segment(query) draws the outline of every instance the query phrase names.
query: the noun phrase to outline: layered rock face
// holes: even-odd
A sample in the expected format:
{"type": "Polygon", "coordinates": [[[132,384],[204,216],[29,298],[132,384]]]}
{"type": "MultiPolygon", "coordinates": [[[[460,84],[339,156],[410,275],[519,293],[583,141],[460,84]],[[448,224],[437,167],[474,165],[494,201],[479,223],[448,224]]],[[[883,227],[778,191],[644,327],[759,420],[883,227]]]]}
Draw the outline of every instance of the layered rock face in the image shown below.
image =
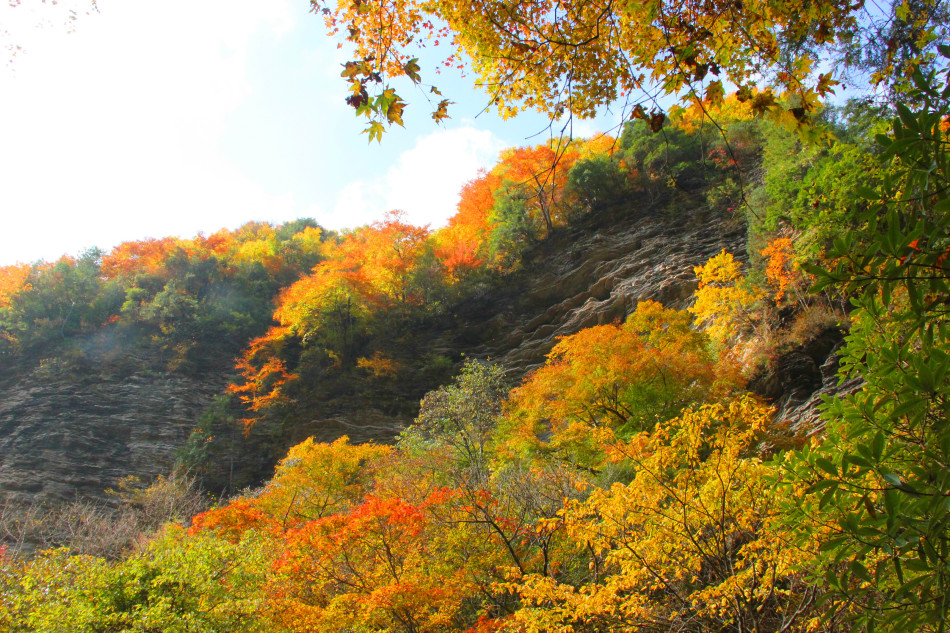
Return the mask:
{"type": "Polygon", "coordinates": [[[81,374],[70,370],[43,365],[24,374],[9,376],[3,381],[0,399],[0,501],[27,503],[78,498],[103,498],[105,489],[115,485],[123,476],[134,475],[146,481],[172,470],[176,451],[186,440],[200,413],[226,384],[223,375],[190,378],[172,374],[140,373],[118,377],[91,370],[81,374]]]}
{"type": "MultiPolygon", "coordinates": [[[[744,229],[731,218],[710,213],[677,217],[618,209],[590,215],[570,228],[562,229],[527,254],[520,270],[506,278],[501,288],[488,288],[458,305],[449,313],[435,319],[431,331],[417,333],[423,351],[458,360],[461,356],[485,358],[504,365],[515,381],[540,364],[559,338],[591,326],[621,320],[643,300],[657,300],[670,307],[685,308],[696,285],[693,268],[724,249],[739,255],[744,251],[744,229]]],[[[219,372],[194,376],[155,372],[109,373],[94,366],[81,370],[55,361],[20,371],[10,368],[0,374],[0,501],[33,502],[48,499],[99,498],[121,478],[133,474],[147,481],[172,469],[176,450],[183,445],[201,412],[226,385],[230,359],[223,359],[219,372]]],[[[391,441],[411,417],[386,414],[385,394],[376,399],[347,404],[351,410],[322,415],[315,411],[313,421],[299,425],[298,432],[328,442],[345,433],[354,441],[391,441]]],[[[303,437],[280,438],[289,446],[303,437]]]]}
{"type": "Polygon", "coordinates": [[[554,236],[533,254],[505,292],[462,314],[457,326],[460,332],[482,329],[482,337],[469,353],[492,359],[506,367],[513,375],[520,376],[539,366],[560,337],[569,335],[591,326],[620,321],[635,310],[639,301],[656,300],[668,307],[681,309],[690,304],[697,283],[693,268],[725,249],[741,257],[745,250],[745,229],[730,217],[709,214],[704,217],[614,216],[611,221],[594,222],[597,218],[554,236]]]}

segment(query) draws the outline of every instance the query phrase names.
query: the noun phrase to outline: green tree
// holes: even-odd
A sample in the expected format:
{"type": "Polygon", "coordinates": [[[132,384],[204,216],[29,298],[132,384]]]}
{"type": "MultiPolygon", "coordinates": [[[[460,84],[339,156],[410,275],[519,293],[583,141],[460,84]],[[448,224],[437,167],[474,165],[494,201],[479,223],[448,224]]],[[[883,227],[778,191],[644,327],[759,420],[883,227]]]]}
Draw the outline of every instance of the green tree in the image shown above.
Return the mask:
{"type": "MultiPolygon", "coordinates": [[[[826,436],[821,444],[789,459],[787,479],[805,490],[788,512],[804,540],[819,538],[824,555],[822,568],[833,599],[854,605],[855,616],[870,627],[890,631],[946,631],[950,604],[950,428],[946,423],[950,409],[950,266],[950,155],[945,121],[950,111],[950,91],[946,71],[927,75],[917,70],[909,101],[923,104],[914,110],[899,104],[890,135],[878,135],[883,176],[878,187],[857,187],[855,212],[862,231],[838,236],[829,255],[836,264],[828,271],[812,269],[819,277],[818,288],[833,285],[852,299],[852,324],[842,360],[843,377],[860,378],[864,383],[855,393],[829,402],[825,410],[826,436]]],[[[940,49],[950,59],[950,47],[940,49]]]]}

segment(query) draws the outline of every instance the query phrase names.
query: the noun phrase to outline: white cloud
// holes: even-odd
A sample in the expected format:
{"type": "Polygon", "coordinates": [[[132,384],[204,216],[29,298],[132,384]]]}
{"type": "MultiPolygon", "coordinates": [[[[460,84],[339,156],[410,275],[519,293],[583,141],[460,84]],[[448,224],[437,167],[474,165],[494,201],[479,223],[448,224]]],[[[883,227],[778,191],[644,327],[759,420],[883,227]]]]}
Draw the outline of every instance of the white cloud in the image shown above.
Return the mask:
{"type": "MultiPolygon", "coordinates": [[[[8,35],[25,49],[0,77],[0,186],[0,208],[5,228],[0,234],[0,263],[57,257],[61,252],[159,234],[192,234],[202,228],[234,225],[236,218],[260,217],[263,209],[294,217],[290,196],[274,198],[222,157],[218,145],[226,127],[226,115],[239,107],[251,89],[246,79],[246,56],[252,36],[261,32],[277,38],[293,25],[288,0],[261,3],[250,0],[167,0],[159,4],[142,0],[99,0],[100,13],[80,16],[73,34],[55,24],[42,29],[25,29],[8,35]]],[[[23,17],[26,5],[5,12],[23,17]]]]}
{"type": "Polygon", "coordinates": [[[337,198],[333,213],[318,218],[322,224],[331,228],[354,227],[381,219],[386,211],[397,209],[405,211],[410,222],[419,225],[431,224],[433,228],[443,225],[455,212],[460,190],[465,183],[476,177],[479,169],[493,166],[506,143],[489,131],[466,127],[446,130],[442,129],[418,139],[414,147],[402,153],[382,177],[370,181],[360,180],[351,182],[343,188],[337,198]]]}

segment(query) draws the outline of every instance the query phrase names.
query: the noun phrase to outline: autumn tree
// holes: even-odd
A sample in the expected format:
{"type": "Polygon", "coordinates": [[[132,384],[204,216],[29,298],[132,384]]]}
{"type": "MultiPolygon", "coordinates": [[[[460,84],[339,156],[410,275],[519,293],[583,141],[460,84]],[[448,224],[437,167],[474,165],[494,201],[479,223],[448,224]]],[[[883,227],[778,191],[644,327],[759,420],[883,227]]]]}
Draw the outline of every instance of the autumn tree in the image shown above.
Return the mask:
{"type": "Polygon", "coordinates": [[[449,220],[447,226],[435,233],[436,253],[449,276],[457,280],[463,274],[489,262],[487,247],[494,225],[491,219],[495,200],[495,192],[500,188],[501,178],[493,172],[481,172],[481,173],[462,187],[456,212],[449,220]]]}
{"type": "Polygon", "coordinates": [[[0,308],[10,306],[11,296],[22,290],[29,288],[28,278],[33,266],[26,264],[17,264],[8,266],[0,267],[0,308]]]}
{"type": "MultiPolygon", "coordinates": [[[[429,40],[451,42],[444,65],[459,65],[459,55],[468,56],[479,85],[486,86],[492,103],[506,117],[528,107],[548,114],[554,121],[566,114],[592,118],[597,109],[631,97],[650,85],[691,102],[718,102],[724,97],[724,84],[736,85],[757,111],[782,108],[791,120],[807,117],[833,88],[832,73],[817,74],[818,55],[855,39],[863,4],[845,5],[827,0],[803,6],[791,3],[708,3],[657,2],[618,5],[608,1],[511,3],[489,0],[476,2],[418,1],[338,3],[311,0],[312,11],[322,14],[333,34],[342,33],[354,54],[342,73],[351,86],[350,105],[370,122],[367,132],[377,138],[387,124],[401,123],[406,102],[388,82],[391,78],[406,77],[414,84],[422,84],[421,68],[415,54],[419,42],[429,40]]],[[[896,3],[887,10],[903,23],[918,25],[910,40],[920,47],[931,43],[939,29],[939,15],[925,9],[911,12],[896,3]]],[[[445,118],[448,99],[434,104],[434,119],[445,118]]],[[[643,105],[631,110],[643,117],[643,105]]]]}
{"type": "Polygon", "coordinates": [[[366,627],[370,629],[422,633],[450,630],[463,605],[463,599],[468,593],[465,560],[458,557],[461,550],[448,544],[454,532],[432,522],[429,510],[444,503],[451,493],[437,491],[416,504],[397,498],[368,497],[352,510],[313,521],[288,532],[285,537],[285,551],[278,561],[269,591],[271,616],[278,626],[290,630],[336,631],[343,627],[366,627]]]}
{"type": "Polygon", "coordinates": [[[404,305],[424,302],[425,298],[414,285],[414,272],[419,263],[431,231],[426,227],[418,227],[405,222],[405,213],[401,211],[389,211],[384,219],[354,233],[353,251],[346,256],[362,262],[365,277],[378,293],[398,305],[404,305]]]}
{"type": "Polygon", "coordinates": [[[569,503],[563,513],[566,532],[589,562],[585,579],[573,585],[538,575],[527,575],[516,585],[525,606],[514,616],[527,630],[706,631],[714,630],[803,631],[815,630],[817,593],[798,570],[798,564],[812,556],[807,549],[788,548],[786,530],[778,521],[779,499],[771,482],[772,469],[757,453],[757,443],[766,438],[771,410],[746,395],[727,402],[688,408],[672,420],[613,445],[612,457],[632,464],[633,480],[593,491],[589,498],[569,503]]]}
{"type": "Polygon", "coordinates": [[[751,317],[750,307],[759,297],[760,291],[752,286],[742,273],[742,263],[736,260],[732,254],[724,250],[721,253],[709,259],[704,265],[693,268],[700,283],[695,293],[696,301],[689,309],[704,327],[711,339],[721,345],[734,340],[749,326],[751,317]]]}
{"type": "Polygon", "coordinates": [[[567,209],[564,204],[564,197],[567,175],[579,155],[567,140],[560,139],[541,145],[511,149],[502,153],[499,163],[492,171],[503,181],[496,199],[502,196],[514,202],[523,216],[522,221],[527,229],[527,234],[521,237],[536,239],[548,235],[555,227],[565,224],[567,209]]]}
{"type": "Polygon", "coordinates": [[[708,350],[705,335],[692,328],[690,315],[684,311],[666,309],[656,302],[642,301],[624,324],[595,326],[561,339],[551,352],[546,363],[527,378],[522,386],[513,391],[509,406],[510,446],[553,453],[586,466],[596,466],[603,461],[603,440],[616,434],[624,436],[647,429],[672,417],[689,404],[715,398],[728,390],[728,384],[717,380],[715,360],[708,350]]]}

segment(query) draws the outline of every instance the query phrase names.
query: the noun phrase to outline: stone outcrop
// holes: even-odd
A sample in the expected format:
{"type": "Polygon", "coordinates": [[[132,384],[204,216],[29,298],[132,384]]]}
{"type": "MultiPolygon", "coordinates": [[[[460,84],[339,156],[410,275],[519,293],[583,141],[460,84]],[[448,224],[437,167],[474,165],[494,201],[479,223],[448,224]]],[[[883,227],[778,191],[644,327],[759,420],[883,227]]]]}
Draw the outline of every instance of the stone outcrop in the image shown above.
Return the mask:
{"type": "Polygon", "coordinates": [[[469,352],[498,361],[515,375],[521,375],[540,365],[559,338],[592,326],[622,320],[635,309],[639,301],[656,300],[669,307],[682,309],[688,305],[697,284],[693,267],[704,263],[724,248],[738,255],[745,253],[744,229],[731,218],[713,215],[675,217],[642,215],[615,215],[610,222],[601,222],[592,227],[589,222],[554,236],[529,257],[507,294],[486,303],[491,312],[480,319],[471,313],[458,325],[460,329],[482,328],[487,335],[469,352]]]}
{"type": "Polygon", "coordinates": [[[193,378],[178,375],[141,372],[123,376],[111,375],[88,369],[80,374],[67,368],[42,365],[25,373],[5,377],[0,386],[0,501],[27,503],[75,498],[104,498],[104,491],[125,476],[136,475],[146,481],[171,470],[177,449],[184,443],[201,412],[227,382],[223,374],[193,378]]]}

